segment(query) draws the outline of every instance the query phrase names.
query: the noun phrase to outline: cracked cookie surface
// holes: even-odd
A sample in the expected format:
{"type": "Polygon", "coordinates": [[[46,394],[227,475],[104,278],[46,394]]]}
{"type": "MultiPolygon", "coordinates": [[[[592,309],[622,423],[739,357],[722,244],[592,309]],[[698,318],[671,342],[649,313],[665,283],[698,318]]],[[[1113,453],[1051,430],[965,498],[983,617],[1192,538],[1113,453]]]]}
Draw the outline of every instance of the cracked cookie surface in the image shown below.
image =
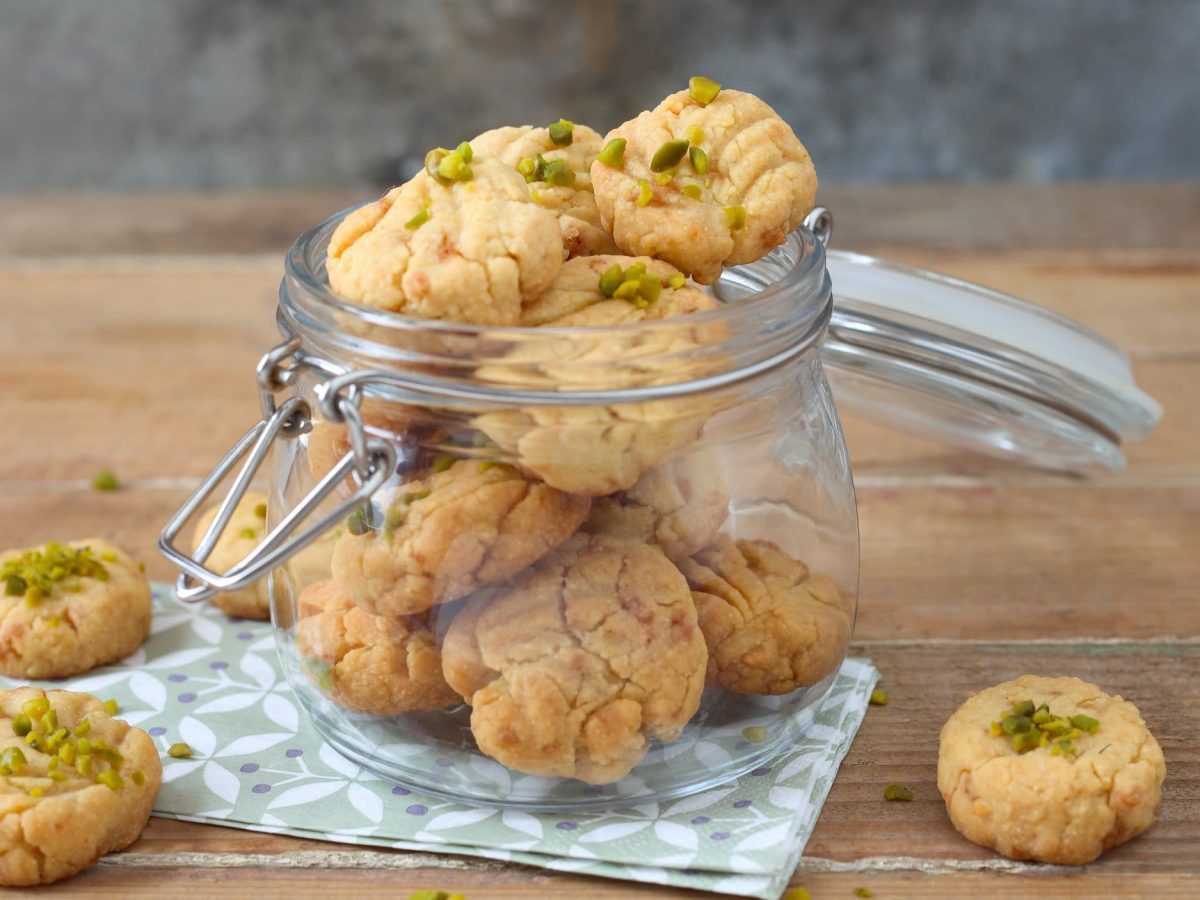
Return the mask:
{"type": "Polygon", "coordinates": [[[477,154],[494,157],[514,169],[525,160],[535,161],[539,155],[546,161],[563,161],[570,169],[570,184],[552,184],[533,175],[527,183],[531,199],[558,217],[564,250],[571,257],[593,254],[618,252],[611,237],[600,224],[599,212],[592,192],[590,171],[592,163],[602,146],[602,137],[590,127],[576,123],[572,130],[572,143],[565,147],[554,145],[547,127],[523,126],[506,126],[488,130],[469,142],[477,154]]]}
{"type": "Polygon", "coordinates": [[[969,698],[948,720],[941,731],[937,781],[953,825],[969,840],[1014,859],[1074,865],[1089,863],[1107,850],[1140,834],[1152,825],[1166,772],[1162,750],[1132,703],[1077,678],[1026,676],[985,689],[969,698]],[[1072,739],[1077,752],[1053,755],[1050,744],[1018,754],[1009,735],[992,736],[991,723],[1004,719],[1014,704],[1026,700],[1048,704],[1053,715],[1070,717],[1081,713],[1100,722],[1097,731],[1072,739]]]}
{"type": "Polygon", "coordinates": [[[710,547],[678,564],[692,590],[700,622],[709,650],[708,680],[732,692],[754,694],[781,694],[815,684],[837,668],[846,652],[853,620],[853,601],[829,578],[813,571],[765,540],[735,540],[720,534],[710,547]]]}
{"type": "MultiPolygon", "coordinates": [[[[207,567],[221,575],[243,559],[261,543],[266,533],[267,494],[256,491],[247,491],[235,507],[229,522],[219,537],[205,563],[207,567]]],[[[265,621],[270,618],[270,603],[267,578],[263,578],[240,590],[218,593],[209,601],[228,616],[247,619],[265,621]]],[[[204,533],[216,517],[219,506],[215,505],[201,514],[194,529],[192,547],[196,548],[204,533]]]]}
{"type": "Polygon", "coordinates": [[[481,586],[505,578],[525,568],[566,540],[586,518],[590,504],[588,498],[570,495],[530,479],[509,465],[463,460],[398,488],[389,498],[386,511],[381,512],[378,530],[343,535],[335,546],[332,564],[333,579],[363,610],[380,615],[411,615],[463,596],[481,586]]]}
{"type": "Polygon", "coordinates": [[[728,516],[729,496],[711,453],[700,452],[688,455],[649,470],[629,489],[617,495],[595,499],[582,531],[593,534],[609,534],[659,546],[670,560],[677,561],[697,553],[712,540],[728,516]]]}
{"type": "Polygon", "coordinates": [[[472,705],[471,726],[480,750],[513,769],[537,775],[569,777],[600,785],[622,779],[645,754],[648,739],[674,740],[697,709],[703,688],[706,652],[685,580],[659,549],[618,537],[577,535],[507,586],[472,598],[451,622],[442,650],[446,680],[472,705]]]}
{"type": "Polygon", "coordinates": [[[356,607],[332,580],[312,584],[297,598],[301,616],[296,632],[297,651],[308,679],[338,704],[353,711],[383,716],[396,715],[412,711],[441,709],[458,704],[459,697],[447,684],[442,673],[441,655],[425,616],[388,617],[376,616],[356,607]]]}
{"type": "Polygon", "coordinates": [[[330,287],[351,302],[416,317],[482,325],[513,325],[518,322],[522,305],[541,293],[552,281],[563,261],[558,217],[531,201],[523,177],[499,160],[480,155],[471,160],[472,179],[444,184],[424,170],[380,199],[350,213],[338,226],[329,240],[327,266],[330,287]]]}
{"type": "Polygon", "coordinates": [[[727,89],[703,107],[684,90],[668,96],[658,106],[619,126],[604,137],[606,142],[623,137],[627,143],[621,169],[597,161],[592,168],[593,189],[603,224],[623,252],[665,259],[703,284],[715,283],[724,266],[752,262],[782,243],[812,208],[818,183],[808,152],[787,125],[768,104],[752,94],[727,89]],[[663,185],[650,168],[656,153],[667,142],[687,139],[689,132],[699,139],[693,142],[706,155],[707,167],[700,173],[686,154],[671,171],[675,174],[663,185]],[[740,208],[743,224],[732,223],[726,208],[740,208]],[[698,199],[686,195],[685,190],[698,192],[698,199]]]}
{"type": "Polygon", "coordinates": [[[83,693],[21,688],[0,692],[0,758],[7,759],[8,774],[0,774],[0,885],[26,886],[53,882],[77,873],[107,853],[123,849],[135,841],[146,824],[163,775],[158,751],[147,733],[110,716],[99,699],[83,693]],[[55,729],[66,729],[57,752],[49,753],[48,731],[40,721],[33,721],[30,733],[38,736],[36,746],[14,733],[14,721],[25,715],[29,702],[46,703],[55,715],[55,729]],[[85,719],[89,723],[85,731],[92,748],[88,754],[78,752],[77,732],[85,719]],[[71,746],[71,764],[65,763],[60,746],[71,746]],[[81,774],[80,758],[88,756],[87,774],[81,774]],[[112,786],[97,778],[110,779],[112,786]]]}
{"type": "Polygon", "coordinates": [[[0,553],[0,566],[11,564],[21,566],[20,560],[39,553],[41,559],[56,546],[73,555],[82,552],[104,571],[93,576],[66,575],[63,579],[44,582],[40,598],[30,603],[27,591],[33,585],[33,575],[14,577],[31,583],[10,594],[17,584],[7,577],[0,589],[0,673],[15,677],[43,679],[69,677],[118,660],[138,650],[150,631],[151,595],[149,583],[136,562],[116,546],[99,538],[0,553]]]}

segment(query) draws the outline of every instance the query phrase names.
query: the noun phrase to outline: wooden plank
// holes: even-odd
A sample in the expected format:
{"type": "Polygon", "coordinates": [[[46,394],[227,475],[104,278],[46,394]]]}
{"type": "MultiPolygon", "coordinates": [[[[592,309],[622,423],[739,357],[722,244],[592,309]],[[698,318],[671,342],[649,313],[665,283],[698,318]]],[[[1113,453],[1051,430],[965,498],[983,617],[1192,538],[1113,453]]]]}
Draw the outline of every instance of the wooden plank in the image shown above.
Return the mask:
{"type": "MultiPolygon", "coordinates": [[[[1200,244],[1200,186],[1192,182],[1135,184],[1094,182],[1077,184],[976,184],[822,185],[819,200],[835,212],[837,245],[857,249],[884,246],[952,249],[1029,247],[1173,251],[1194,255],[1200,244]]],[[[0,242],[5,254],[19,257],[137,253],[280,253],[306,228],[340,208],[372,198],[383,190],[379,188],[270,191],[155,192],[135,194],[43,193],[0,197],[0,242]]]]}

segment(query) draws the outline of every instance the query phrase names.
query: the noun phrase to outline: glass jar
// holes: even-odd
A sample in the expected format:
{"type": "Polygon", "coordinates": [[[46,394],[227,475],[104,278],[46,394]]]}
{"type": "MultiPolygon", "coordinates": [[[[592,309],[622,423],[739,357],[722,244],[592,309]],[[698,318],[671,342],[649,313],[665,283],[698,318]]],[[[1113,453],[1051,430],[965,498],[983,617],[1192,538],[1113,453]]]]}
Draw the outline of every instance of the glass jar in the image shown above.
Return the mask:
{"type": "Polygon", "coordinates": [[[942,276],[823,248],[829,222],[821,211],[785,243],[754,264],[728,269],[711,291],[722,303],[712,310],[665,320],[602,328],[497,328],[418,320],[345,303],[329,291],[324,252],[340,214],[304,233],[288,253],[277,314],[284,341],[264,356],[257,373],[264,415],[168,523],[159,545],[183,571],[176,592],[185,600],[243,587],[270,571],[271,616],[284,669],[301,706],[330,745],[376,775],[448,798],[546,810],[580,809],[663,799],[704,790],[760,766],[803,734],[845,655],[855,619],[859,533],[849,459],[822,361],[832,370],[843,406],[947,442],[1055,469],[1118,468],[1122,443],[1149,434],[1160,411],[1134,384],[1125,354],[1101,337],[1030,304],[942,276]],[[269,533],[248,557],[221,575],[203,565],[216,538],[269,455],[269,533]],[[194,553],[183,552],[174,541],[216,487],[232,476],[232,487],[194,553]]]}

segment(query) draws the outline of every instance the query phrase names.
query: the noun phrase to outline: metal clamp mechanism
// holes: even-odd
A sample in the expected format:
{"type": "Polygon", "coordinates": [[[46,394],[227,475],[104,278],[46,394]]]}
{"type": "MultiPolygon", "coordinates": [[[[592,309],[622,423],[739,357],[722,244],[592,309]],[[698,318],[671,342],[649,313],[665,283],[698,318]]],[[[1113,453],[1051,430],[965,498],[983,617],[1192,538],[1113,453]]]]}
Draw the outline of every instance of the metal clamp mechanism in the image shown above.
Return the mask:
{"type": "Polygon", "coordinates": [[[815,206],[804,219],[803,223],[823,245],[828,245],[833,233],[833,213],[825,206],[815,206]]]}
{"type": "Polygon", "coordinates": [[[304,400],[295,396],[276,406],[274,393],[292,383],[301,367],[310,364],[301,353],[298,339],[291,338],[265,354],[258,366],[257,375],[264,418],[247,431],[170,519],[159,538],[160,551],[183,571],[176,583],[176,595],[187,603],[206,599],[219,592],[241,589],[269,573],[363,504],[390,476],[397,466],[396,449],[385,440],[366,439],[359,409],[360,391],[354,386],[344,394],[321,389],[323,410],[331,421],[346,424],[351,449],[267,535],[250,554],[221,574],[203,565],[268,454],[275,439],[291,440],[311,430],[311,410],[304,400]],[[176,546],[177,537],[189,520],[244,457],[234,481],[194,552],[190,554],[176,546]],[[294,534],[313,515],[327,496],[352,476],[359,486],[335,508],[294,534]]]}

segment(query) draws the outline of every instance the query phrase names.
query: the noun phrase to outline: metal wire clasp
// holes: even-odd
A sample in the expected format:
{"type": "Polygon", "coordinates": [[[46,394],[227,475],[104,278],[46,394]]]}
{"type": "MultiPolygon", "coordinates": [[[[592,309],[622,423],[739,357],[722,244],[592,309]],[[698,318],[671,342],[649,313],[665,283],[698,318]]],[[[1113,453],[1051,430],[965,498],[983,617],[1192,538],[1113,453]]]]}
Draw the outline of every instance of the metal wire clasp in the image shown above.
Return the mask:
{"type": "Polygon", "coordinates": [[[176,595],[187,603],[202,600],[222,591],[236,590],[251,584],[301,550],[366,501],[385,482],[396,467],[396,450],[387,440],[366,439],[359,410],[360,394],[358,388],[330,393],[324,385],[319,390],[329,420],[346,423],[351,449],[269,533],[251,553],[223,573],[212,572],[205,562],[277,438],[289,441],[311,430],[311,409],[303,399],[293,396],[277,406],[274,394],[293,382],[299,370],[307,364],[328,373],[328,365],[312,361],[301,352],[299,339],[290,337],[263,356],[256,370],[264,419],[251,427],[192,493],[163,529],[159,541],[160,552],[183,571],[176,582],[176,595]],[[175,545],[182,528],[241,461],[241,466],[212,523],[205,531],[194,552],[189,554],[175,545]],[[352,474],[359,487],[334,509],[326,513],[292,536],[316,512],[323,500],[352,474]]]}

